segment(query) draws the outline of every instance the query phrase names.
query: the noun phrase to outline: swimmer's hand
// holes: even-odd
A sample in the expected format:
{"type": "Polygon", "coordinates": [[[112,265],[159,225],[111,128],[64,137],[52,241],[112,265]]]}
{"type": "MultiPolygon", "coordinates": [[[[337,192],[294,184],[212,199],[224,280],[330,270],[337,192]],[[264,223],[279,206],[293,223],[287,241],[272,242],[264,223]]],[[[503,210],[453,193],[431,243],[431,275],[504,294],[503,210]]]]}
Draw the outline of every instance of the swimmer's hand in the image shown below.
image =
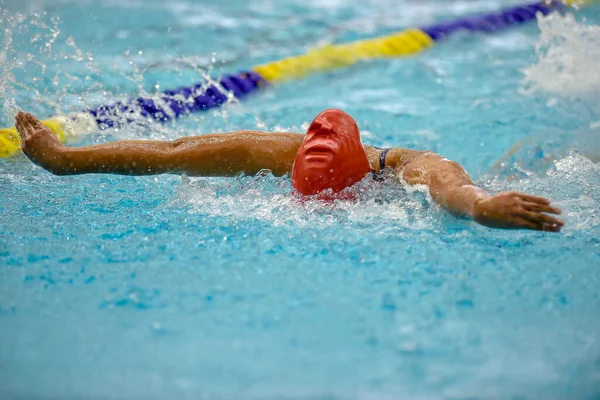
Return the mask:
{"type": "Polygon", "coordinates": [[[21,147],[24,154],[34,163],[50,171],[52,171],[59,160],[60,149],[64,147],[60,142],[56,135],[47,127],[42,124],[38,119],[31,114],[20,111],[16,117],[16,122],[15,126],[21,138],[21,147]]]}
{"type": "Polygon", "coordinates": [[[492,196],[478,199],[475,203],[473,209],[473,218],[476,222],[489,227],[507,229],[528,229],[555,232],[559,232],[564,224],[564,221],[548,214],[558,215],[562,212],[559,208],[553,207],[547,199],[517,192],[505,192],[492,196]]]}

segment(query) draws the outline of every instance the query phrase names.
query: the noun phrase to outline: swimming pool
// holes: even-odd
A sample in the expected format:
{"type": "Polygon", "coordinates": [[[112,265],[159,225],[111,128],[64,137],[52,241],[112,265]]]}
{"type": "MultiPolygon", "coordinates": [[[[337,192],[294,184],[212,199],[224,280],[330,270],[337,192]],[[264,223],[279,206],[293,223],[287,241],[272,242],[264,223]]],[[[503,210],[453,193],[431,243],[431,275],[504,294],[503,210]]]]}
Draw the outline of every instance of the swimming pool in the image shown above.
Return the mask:
{"type": "MultiPolygon", "coordinates": [[[[600,8],[595,5],[578,14],[579,22],[558,18],[491,36],[460,36],[414,58],[375,61],[281,85],[220,109],[161,126],[138,125],[87,138],[82,143],[145,137],[159,139],[244,128],[299,131],[324,107],[342,107],[357,119],[366,144],[429,148],[461,163],[481,185],[492,191],[521,190],[549,197],[564,209],[567,224],[562,234],[491,230],[448,216],[422,193],[398,184],[363,183],[370,191],[357,202],[326,203],[293,201],[289,181],[266,175],[228,179],[191,179],[184,177],[52,176],[23,159],[0,160],[0,398],[165,399],[596,399],[600,393],[600,247],[598,139],[598,79],[594,76],[596,32],[591,28],[600,22],[600,8]],[[492,167],[518,142],[524,146],[502,166],[492,167]],[[558,47],[567,39],[565,48],[536,54],[535,45],[558,47]],[[585,86],[572,77],[589,69],[585,86]]],[[[143,93],[194,82],[207,73],[215,76],[298,53],[325,41],[341,42],[384,34],[406,27],[507,5],[499,1],[369,1],[358,7],[353,1],[217,2],[48,2],[44,6],[4,0],[2,4],[2,69],[2,126],[8,126],[17,106],[44,117],[143,93]],[[9,67],[17,83],[6,76],[9,67]]]]}

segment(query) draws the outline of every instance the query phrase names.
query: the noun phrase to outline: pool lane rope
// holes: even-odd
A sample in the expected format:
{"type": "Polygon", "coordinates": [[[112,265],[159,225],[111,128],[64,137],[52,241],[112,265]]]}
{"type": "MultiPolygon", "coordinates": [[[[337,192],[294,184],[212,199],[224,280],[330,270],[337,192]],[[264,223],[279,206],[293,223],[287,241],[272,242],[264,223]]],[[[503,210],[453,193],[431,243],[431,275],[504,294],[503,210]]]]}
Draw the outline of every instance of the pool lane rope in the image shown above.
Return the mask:
{"type": "MultiPolygon", "coordinates": [[[[589,4],[596,0],[546,0],[510,8],[491,14],[467,17],[450,22],[444,22],[420,28],[414,28],[380,37],[343,44],[323,46],[303,54],[256,66],[250,70],[231,75],[224,75],[214,83],[204,82],[159,93],[151,97],[140,97],[124,102],[119,102],[72,114],[56,116],[41,122],[55,133],[63,143],[71,138],[133,122],[141,117],[159,122],[168,122],[181,116],[218,107],[227,102],[232,95],[239,99],[270,84],[303,77],[318,72],[324,72],[346,67],[365,60],[404,57],[422,52],[435,44],[459,32],[492,33],[520,24],[535,20],[538,13],[546,15],[569,6],[577,7],[589,4]]],[[[20,151],[20,141],[15,127],[0,129],[0,158],[10,156],[20,151]]]]}

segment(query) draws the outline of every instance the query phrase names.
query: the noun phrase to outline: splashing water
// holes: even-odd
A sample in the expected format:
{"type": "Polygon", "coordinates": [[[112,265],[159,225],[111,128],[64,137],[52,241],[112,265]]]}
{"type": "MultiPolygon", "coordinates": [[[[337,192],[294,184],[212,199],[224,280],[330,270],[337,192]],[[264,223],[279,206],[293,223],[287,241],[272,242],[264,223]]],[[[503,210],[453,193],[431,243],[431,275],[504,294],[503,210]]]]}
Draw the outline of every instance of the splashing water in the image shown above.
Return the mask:
{"type": "MultiPolygon", "coordinates": [[[[12,12],[0,9],[0,21],[3,27],[0,37],[4,47],[0,52],[0,96],[3,106],[0,115],[0,126],[11,126],[14,122],[14,117],[19,109],[25,109],[43,118],[54,115],[63,115],[141,96],[158,100],[161,91],[196,82],[204,82],[207,88],[210,83],[227,96],[227,106],[211,112],[212,116],[235,120],[238,115],[249,114],[234,96],[216,83],[215,78],[222,74],[221,70],[215,70],[215,66],[222,66],[222,57],[217,58],[215,54],[185,55],[149,56],[142,50],[132,50],[130,46],[119,55],[107,54],[99,49],[90,50],[84,46],[78,45],[76,36],[68,33],[60,16],[45,11],[28,13],[12,12]]],[[[112,138],[147,138],[163,140],[186,135],[202,133],[204,126],[211,127],[212,123],[204,120],[204,115],[195,115],[187,118],[185,123],[175,127],[171,124],[161,124],[145,118],[136,118],[132,121],[131,115],[115,115],[117,121],[129,122],[122,127],[109,132],[112,138]]],[[[98,135],[90,139],[94,142],[106,141],[106,136],[98,135]]],[[[265,125],[257,116],[249,115],[256,125],[265,125]]],[[[110,48],[107,53],[115,53],[110,48]]]]}
{"type": "Polygon", "coordinates": [[[554,161],[566,158],[571,149],[576,149],[581,155],[575,160],[570,159],[574,167],[585,158],[594,161],[600,160],[600,70],[597,66],[600,64],[600,26],[593,25],[586,21],[578,22],[572,14],[553,13],[547,16],[538,16],[540,36],[535,45],[537,59],[534,64],[522,69],[524,75],[519,92],[535,101],[539,100],[544,102],[547,109],[551,109],[565,121],[561,126],[549,126],[531,132],[530,136],[517,142],[510,150],[505,157],[494,166],[493,173],[508,176],[526,178],[536,173],[543,173],[554,166],[554,161]]]}
{"type": "Polygon", "coordinates": [[[572,14],[553,13],[547,16],[538,16],[538,23],[541,33],[535,48],[538,62],[522,70],[525,76],[520,93],[530,96],[542,96],[547,98],[547,106],[580,120],[580,126],[574,129],[554,132],[546,131],[545,137],[527,139],[511,157],[509,174],[518,175],[521,179],[510,184],[495,177],[485,184],[490,191],[515,190],[536,193],[551,198],[564,210],[566,219],[571,222],[564,231],[593,229],[599,225],[600,191],[597,182],[600,171],[600,144],[598,138],[600,134],[600,69],[600,26],[578,22],[572,14]]]}
{"type": "MultiPolygon", "coordinates": [[[[12,117],[16,114],[18,110],[15,101],[16,91],[10,83],[12,81],[12,77],[9,66],[11,64],[8,59],[12,43],[12,35],[10,30],[5,29],[6,34],[3,39],[3,46],[1,51],[0,49],[0,100],[2,98],[3,112],[12,117]]],[[[9,21],[7,12],[0,9],[0,26],[4,26],[9,21]]]]}
{"type": "Polygon", "coordinates": [[[399,182],[391,171],[387,171],[385,181],[377,181],[367,178],[341,193],[342,198],[346,192],[352,200],[323,201],[316,199],[300,199],[293,194],[289,179],[285,178],[277,178],[266,171],[254,177],[239,177],[224,185],[222,179],[190,179],[185,176],[170,204],[187,207],[190,212],[215,217],[219,216],[231,218],[237,221],[256,220],[275,226],[285,226],[291,228],[301,228],[324,229],[340,223],[356,223],[374,228],[383,223],[393,221],[397,226],[407,229],[440,229],[439,220],[445,220],[443,211],[433,204],[424,187],[418,189],[399,182]]]}
{"type": "Polygon", "coordinates": [[[600,92],[600,32],[600,26],[589,25],[577,22],[573,14],[562,15],[558,13],[554,13],[547,16],[538,16],[538,22],[541,32],[540,40],[536,45],[536,51],[538,58],[538,63],[524,70],[527,93],[540,92],[563,97],[577,98],[583,96],[593,96],[597,99],[600,92]]]}

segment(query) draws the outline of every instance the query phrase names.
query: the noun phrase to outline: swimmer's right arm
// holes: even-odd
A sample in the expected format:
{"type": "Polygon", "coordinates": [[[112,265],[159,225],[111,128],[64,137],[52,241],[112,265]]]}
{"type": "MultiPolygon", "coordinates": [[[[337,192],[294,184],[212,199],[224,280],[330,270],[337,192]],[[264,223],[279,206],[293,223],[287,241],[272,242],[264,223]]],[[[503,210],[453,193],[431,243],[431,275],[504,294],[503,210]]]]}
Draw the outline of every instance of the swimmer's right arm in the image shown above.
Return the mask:
{"type": "Polygon", "coordinates": [[[547,199],[520,192],[504,192],[493,195],[476,186],[467,173],[459,164],[432,152],[417,152],[410,150],[405,150],[401,154],[401,161],[396,164],[406,182],[413,185],[420,184],[428,186],[430,194],[435,201],[455,215],[469,217],[481,224],[490,227],[508,229],[531,229],[558,232],[565,222],[556,217],[562,210],[552,206],[547,199]]]}
{"type": "Polygon", "coordinates": [[[276,175],[283,175],[291,171],[295,155],[303,139],[303,135],[290,133],[268,133],[253,131],[242,131],[225,134],[215,134],[181,138],[173,141],[126,140],[75,148],[62,145],[53,133],[46,128],[32,115],[20,112],[17,116],[17,128],[21,136],[22,150],[36,164],[57,175],[70,175],[92,173],[107,173],[127,175],[150,175],[168,173],[186,174],[192,176],[234,176],[240,173],[254,174],[263,169],[269,169],[276,175]]]}

